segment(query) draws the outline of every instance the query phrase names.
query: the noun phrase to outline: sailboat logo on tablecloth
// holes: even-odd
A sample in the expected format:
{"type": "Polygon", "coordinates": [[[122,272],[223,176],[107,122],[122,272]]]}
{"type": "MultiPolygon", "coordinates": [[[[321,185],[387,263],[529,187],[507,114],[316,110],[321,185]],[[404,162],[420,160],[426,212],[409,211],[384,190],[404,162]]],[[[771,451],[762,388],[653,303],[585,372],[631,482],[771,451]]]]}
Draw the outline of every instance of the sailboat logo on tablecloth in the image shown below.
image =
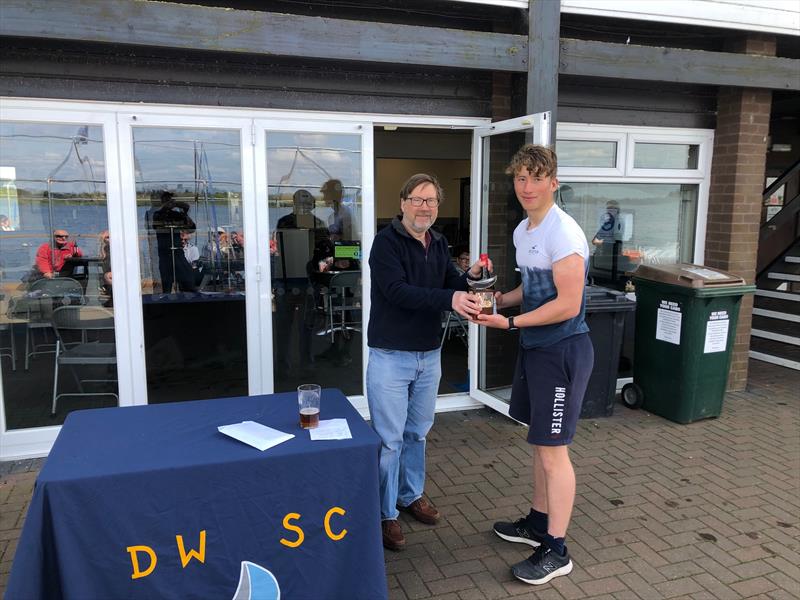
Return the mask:
{"type": "Polygon", "coordinates": [[[242,561],[239,584],[232,600],[280,600],[280,588],[277,580],[273,574],[268,570],[254,563],[247,561],[242,561]]]}

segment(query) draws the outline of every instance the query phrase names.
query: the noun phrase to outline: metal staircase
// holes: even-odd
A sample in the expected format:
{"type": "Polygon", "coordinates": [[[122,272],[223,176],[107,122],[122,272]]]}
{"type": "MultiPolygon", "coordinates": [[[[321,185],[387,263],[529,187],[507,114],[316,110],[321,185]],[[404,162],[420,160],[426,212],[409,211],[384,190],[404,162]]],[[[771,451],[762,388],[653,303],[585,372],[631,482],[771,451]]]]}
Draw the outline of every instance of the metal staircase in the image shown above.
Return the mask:
{"type": "Polygon", "coordinates": [[[760,228],[759,251],[751,337],[749,357],[800,371],[800,160],[764,192],[765,199],[784,184],[786,194],[783,208],[760,228]]]}

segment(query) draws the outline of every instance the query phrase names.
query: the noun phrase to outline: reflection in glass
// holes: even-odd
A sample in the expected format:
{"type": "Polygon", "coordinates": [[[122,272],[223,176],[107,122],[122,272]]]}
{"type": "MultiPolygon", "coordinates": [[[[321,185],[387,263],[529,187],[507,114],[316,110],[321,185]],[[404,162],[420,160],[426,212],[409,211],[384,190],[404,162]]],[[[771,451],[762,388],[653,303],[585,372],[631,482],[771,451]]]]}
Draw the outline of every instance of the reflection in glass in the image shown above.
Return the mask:
{"type": "Polygon", "coordinates": [[[698,169],[699,145],[654,143],[644,143],[636,142],[634,152],[634,168],[663,169],[698,169]]]}
{"type": "Polygon", "coordinates": [[[639,263],[658,264],[681,262],[691,262],[693,256],[698,188],[697,184],[643,183],[587,183],[561,183],[561,195],[565,209],[579,224],[586,234],[593,254],[590,263],[590,277],[597,283],[623,288],[629,274],[639,263]]]}
{"type": "Polygon", "coordinates": [[[105,288],[106,274],[110,279],[110,240],[108,234],[106,182],[102,127],[88,125],[5,122],[0,125],[0,357],[7,429],[15,429],[59,425],[71,410],[117,405],[116,358],[110,288],[105,288]],[[89,314],[103,313],[102,321],[87,318],[89,314]]]}
{"type": "Polygon", "coordinates": [[[557,151],[559,167],[579,167],[612,168],[616,167],[617,142],[612,141],[568,140],[557,140],[557,151]]]}
{"type": "Polygon", "coordinates": [[[240,131],[137,127],[133,129],[140,259],[148,393],[149,403],[237,396],[247,394],[244,239],[241,191],[240,131]]]}
{"type": "Polygon", "coordinates": [[[267,132],[267,160],[273,311],[273,356],[276,391],[294,390],[298,385],[312,381],[325,387],[336,387],[351,395],[362,394],[362,380],[361,185],[361,138],[357,135],[267,132]]]}
{"type": "MultiPolygon", "coordinates": [[[[516,197],[511,176],[504,174],[513,154],[525,143],[525,136],[521,131],[484,138],[484,160],[482,180],[482,193],[483,229],[481,233],[480,248],[488,252],[493,262],[498,279],[495,285],[497,291],[508,292],[521,284],[519,274],[516,270],[516,257],[513,241],[513,230],[525,215],[516,197]]],[[[506,402],[510,399],[510,390],[519,342],[518,333],[480,327],[479,332],[479,361],[478,388],[506,402]]],[[[503,314],[517,314],[517,308],[503,314]]]]}

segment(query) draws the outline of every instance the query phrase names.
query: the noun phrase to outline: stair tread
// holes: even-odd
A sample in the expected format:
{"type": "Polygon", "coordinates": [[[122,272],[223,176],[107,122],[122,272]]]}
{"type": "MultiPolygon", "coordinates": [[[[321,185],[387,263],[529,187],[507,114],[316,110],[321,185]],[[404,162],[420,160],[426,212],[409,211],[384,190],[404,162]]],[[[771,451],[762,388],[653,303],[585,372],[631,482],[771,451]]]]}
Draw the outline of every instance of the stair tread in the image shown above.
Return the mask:
{"type": "Polygon", "coordinates": [[[756,295],[754,299],[754,307],[766,310],[775,311],[795,315],[800,315],[800,295],[798,295],[798,301],[787,300],[780,298],[775,298],[756,295]]]}
{"type": "Polygon", "coordinates": [[[759,351],[749,350],[749,357],[752,359],[777,365],[800,372],[800,362],[768,354],[757,352],[759,351]]]}
{"type": "Polygon", "coordinates": [[[800,338],[800,323],[789,321],[754,314],[752,320],[752,329],[759,329],[774,332],[780,334],[800,338]]]}
{"type": "Polygon", "coordinates": [[[756,351],[783,358],[796,361],[800,361],[800,346],[795,346],[761,338],[753,337],[751,339],[750,350],[756,351]]]}
{"type": "Polygon", "coordinates": [[[772,289],[759,287],[755,293],[756,299],[774,298],[787,301],[788,302],[800,302],[800,294],[786,291],[779,291],[772,289]]]}

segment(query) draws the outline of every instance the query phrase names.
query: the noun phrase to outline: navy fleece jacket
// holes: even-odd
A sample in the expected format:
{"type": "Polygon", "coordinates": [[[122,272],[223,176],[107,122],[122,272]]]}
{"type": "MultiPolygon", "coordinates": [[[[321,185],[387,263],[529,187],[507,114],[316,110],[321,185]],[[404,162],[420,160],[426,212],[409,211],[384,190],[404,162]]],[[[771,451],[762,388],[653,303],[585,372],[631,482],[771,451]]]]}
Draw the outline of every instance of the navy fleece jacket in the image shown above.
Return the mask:
{"type": "Polygon", "coordinates": [[[369,261],[371,272],[371,309],[368,330],[368,346],[378,348],[407,351],[429,351],[439,347],[441,336],[441,313],[451,309],[454,291],[467,289],[466,274],[460,276],[451,260],[446,237],[430,229],[431,240],[427,248],[409,234],[396,216],[390,225],[381,230],[376,236],[371,249],[369,261]]]}

